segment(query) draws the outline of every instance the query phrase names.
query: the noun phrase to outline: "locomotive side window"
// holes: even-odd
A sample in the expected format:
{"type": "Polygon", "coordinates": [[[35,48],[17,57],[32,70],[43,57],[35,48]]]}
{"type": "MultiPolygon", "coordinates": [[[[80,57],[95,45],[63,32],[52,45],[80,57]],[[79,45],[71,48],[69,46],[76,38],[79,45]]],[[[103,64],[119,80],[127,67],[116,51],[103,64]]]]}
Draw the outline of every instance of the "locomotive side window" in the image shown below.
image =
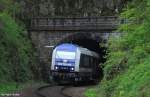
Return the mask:
{"type": "Polygon", "coordinates": [[[94,59],[92,58],[94,57],[89,56],[90,58],[89,67],[92,67],[94,59]]]}
{"type": "Polygon", "coordinates": [[[92,64],[93,66],[91,67],[95,68],[96,68],[96,67],[98,63],[98,62],[97,58],[93,58],[93,63],[92,64]]]}
{"type": "Polygon", "coordinates": [[[87,68],[91,66],[91,60],[90,56],[84,55],[86,54],[81,54],[80,61],[80,67],[84,67],[87,68]]]}

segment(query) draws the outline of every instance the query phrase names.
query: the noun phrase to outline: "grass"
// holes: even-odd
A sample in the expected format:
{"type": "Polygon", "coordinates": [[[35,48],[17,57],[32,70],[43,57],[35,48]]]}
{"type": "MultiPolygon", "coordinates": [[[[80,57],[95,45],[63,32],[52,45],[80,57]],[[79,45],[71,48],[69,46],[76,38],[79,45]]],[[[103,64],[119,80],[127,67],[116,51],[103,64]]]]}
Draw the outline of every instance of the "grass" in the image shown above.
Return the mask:
{"type": "Polygon", "coordinates": [[[15,82],[10,82],[8,83],[0,83],[0,94],[9,93],[11,93],[15,91],[19,90],[23,88],[23,84],[18,84],[15,82]]]}
{"type": "Polygon", "coordinates": [[[83,94],[87,97],[96,97],[97,92],[97,88],[89,88],[91,89],[87,89],[87,91],[83,94]]]}
{"type": "Polygon", "coordinates": [[[25,82],[27,83],[22,83],[10,82],[4,83],[0,83],[0,94],[11,93],[21,90],[27,87],[35,87],[43,85],[47,85],[48,84],[42,81],[37,81],[39,82],[35,81],[37,82],[30,80],[32,81],[25,82]]]}

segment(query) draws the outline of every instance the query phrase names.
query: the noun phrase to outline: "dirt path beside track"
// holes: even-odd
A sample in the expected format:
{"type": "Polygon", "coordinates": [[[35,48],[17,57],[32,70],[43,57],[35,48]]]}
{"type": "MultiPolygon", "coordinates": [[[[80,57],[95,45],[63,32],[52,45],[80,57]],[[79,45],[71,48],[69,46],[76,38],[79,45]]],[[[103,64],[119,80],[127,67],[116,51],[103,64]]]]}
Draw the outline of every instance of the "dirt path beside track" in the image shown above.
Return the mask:
{"type": "Polygon", "coordinates": [[[85,97],[84,94],[85,90],[89,88],[90,87],[92,86],[86,85],[81,86],[65,85],[44,85],[42,86],[29,86],[29,87],[22,90],[23,91],[17,92],[21,95],[19,96],[13,96],[16,97],[85,97]]]}

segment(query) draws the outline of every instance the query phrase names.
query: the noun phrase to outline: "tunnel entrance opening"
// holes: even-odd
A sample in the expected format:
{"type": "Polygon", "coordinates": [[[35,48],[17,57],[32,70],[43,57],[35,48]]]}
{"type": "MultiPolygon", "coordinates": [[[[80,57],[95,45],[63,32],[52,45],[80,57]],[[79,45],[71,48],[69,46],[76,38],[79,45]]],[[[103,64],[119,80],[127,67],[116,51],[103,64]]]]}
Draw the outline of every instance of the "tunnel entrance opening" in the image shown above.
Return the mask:
{"type": "MultiPolygon", "coordinates": [[[[98,39],[97,41],[96,37],[92,37],[92,34],[90,33],[78,33],[76,34],[70,35],[66,37],[63,38],[57,45],[64,43],[70,43],[75,44],[88,49],[95,52],[99,54],[100,58],[99,59],[99,64],[102,64],[106,61],[105,54],[106,56],[106,49],[108,48],[104,47],[101,47],[100,44],[102,41],[102,39],[98,39]]],[[[100,79],[104,78],[103,77],[103,67],[100,65],[100,77],[101,75],[100,79]]]]}

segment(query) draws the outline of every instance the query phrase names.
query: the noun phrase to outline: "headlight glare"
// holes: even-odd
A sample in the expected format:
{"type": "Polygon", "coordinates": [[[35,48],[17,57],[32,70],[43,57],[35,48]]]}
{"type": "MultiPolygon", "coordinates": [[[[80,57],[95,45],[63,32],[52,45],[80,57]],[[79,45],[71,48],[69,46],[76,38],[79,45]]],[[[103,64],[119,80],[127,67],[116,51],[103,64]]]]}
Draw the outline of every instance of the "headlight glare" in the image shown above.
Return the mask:
{"type": "Polygon", "coordinates": [[[58,68],[56,65],[55,69],[57,70],[58,68]]]}
{"type": "Polygon", "coordinates": [[[71,70],[73,71],[74,69],[72,66],[71,70]]]}

